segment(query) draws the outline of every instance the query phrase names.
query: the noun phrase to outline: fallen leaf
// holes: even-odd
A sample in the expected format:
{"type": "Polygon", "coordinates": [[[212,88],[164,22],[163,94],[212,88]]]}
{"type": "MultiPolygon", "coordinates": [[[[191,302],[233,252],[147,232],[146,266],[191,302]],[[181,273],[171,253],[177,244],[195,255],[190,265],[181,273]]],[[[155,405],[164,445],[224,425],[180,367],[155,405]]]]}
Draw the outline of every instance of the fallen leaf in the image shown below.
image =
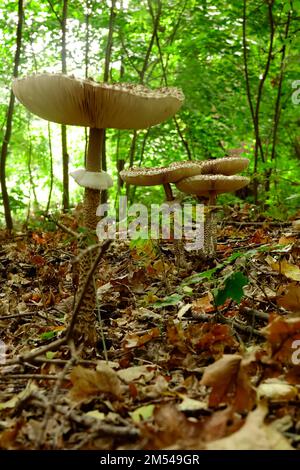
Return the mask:
{"type": "Polygon", "coordinates": [[[121,382],[116,372],[108,366],[101,365],[101,370],[91,370],[77,365],[72,371],[70,375],[70,379],[73,385],[69,392],[70,397],[74,402],[79,402],[88,398],[96,396],[101,393],[109,394],[117,398],[120,398],[122,394],[121,382]]]}
{"type": "Polygon", "coordinates": [[[155,406],[156,405],[150,404],[148,405],[142,406],[129,413],[135,423],[136,422],[144,421],[151,418],[152,417],[155,406]]]}
{"type": "Polygon", "coordinates": [[[192,306],[192,311],[196,313],[204,313],[213,311],[215,309],[212,303],[213,301],[213,297],[211,293],[209,293],[204,296],[193,301],[192,306]]]}
{"type": "Polygon", "coordinates": [[[288,278],[296,281],[300,281],[300,268],[297,266],[290,263],[285,260],[284,260],[277,262],[270,256],[267,256],[266,259],[267,263],[270,265],[273,270],[278,272],[283,275],[284,275],[288,278]]]}
{"type": "Polygon", "coordinates": [[[257,408],[247,416],[245,424],[241,428],[241,429],[227,437],[214,441],[213,441],[206,445],[206,450],[293,450],[287,439],[272,426],[264,424],[264,419],[268,411],[266,404],[260,402],[257,408]]]}
{"type": "Polygon", "coordinates": [[[135,366],[120,370],[117,373],[120,378],[121,379],[127,383],[133,382],[133,381],[138,379],[143,378],[144,382],[146,382],[150,381],[153,377],[155,373],[156,367],[154,366],[147,366],[143,365],[141,366],[135,366]]]}
{"type": "Polygon", "coordinates": [[[255,398],[255,392],[251,385],[250,380],[246,373],[244,365],[242,363],[242,357],[238,355],[224,355],[223,357],[207,367],[201,380],[201,384],[212,388],[209,397],[209,407],[215,407],[223,403],[231,404],[234,410],[241,412],[243,411],[250,410],[253,406],[255,398]]]}
{"type": "Polygon", "coordinates": [[[279,305],[289,311],[297,313],[299,312],[300,315],[300,286],[295,283],[291,283],[285,287],[285,291],[283,295],[278,296],[276,300],[278,305],[279,305]]]}
{"type": "Polygon", "coordinates": [[[298,392],[297,388],[284,382],[277,380],[269,379],[259,385],[257,392],[258,398],[265,399],[272,401],[282,401],[287,400],[285,401],[296,399],[298,392]]]}
{"type": "Polygon", "coordinates": [[[183,400],[177,407],[180,411],[194,411],[201,410],[209,408],[208,407],[206,402],[197,400],[190,398],[187,396],[180,396],[184,399],[183,400]]]}
{"type": "Polygon", "coordinates": [[[156,327],[148,331],[144,334],[142,335],[134,334],[130,334],[125,337],[123,341],[124,347],[125,349],[129,349],[137,347],[140,347],[144,345],[153,339],[158,337],[160,336],[160,332],[159,328],[156,327]]]}

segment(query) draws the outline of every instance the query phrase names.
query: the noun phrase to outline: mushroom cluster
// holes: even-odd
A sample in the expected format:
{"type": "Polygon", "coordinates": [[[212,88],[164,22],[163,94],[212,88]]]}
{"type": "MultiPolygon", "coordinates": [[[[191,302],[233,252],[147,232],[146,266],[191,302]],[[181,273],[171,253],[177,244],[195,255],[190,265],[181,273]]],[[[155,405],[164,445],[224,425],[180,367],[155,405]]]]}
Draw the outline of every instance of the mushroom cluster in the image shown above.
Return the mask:
{"type": "Polygon", "coordinates": [[[110,128],[119,129],[144,129],[160,123],[173,116],[183,104],[184,96],[179,89],[171,87],[152,90],[140,85],[121,83],[113,84],[99,83],[89,79],[79,79],[61,74],[50,74],[44,73],[17,79],[13,81],[13,91],[20,102],[36,115],[49,121],[61,124],[89,127],[90,131],[85,168],[76,170],[71,174],[79,185],[85,187],[84,206],[85,227],[95,230],[98,220],[96,212],[100,199],[100,191],[111,187],[113,183],[111,177],[106,173],[102,171],[102,151],[104,135],[104,129],[110,128]]]}
{"type": "MultiPolygon", "coordinates": [[[[102,170],[102,153],[104,138],[104,132],[105,128],[124,129],[144,129],[160,123],[173,116],[183,104],[184,96],[179,89],[171,87],[151,90],[141,85],[127,84],[116,84],[98,83],[89,79],[79,79],[61,74],[51,74],[43,73],[13,80],[13,91],[17,98],[29,111],[46,120],[61,124],[89,127],[90,129],[85,168],[78,169],[71,173],[77,183],[85,188],[84,203],[84,222],[86,227],[91,230],[97,241],[95,231],[99,219],[96,214],[99,204],[101,191],[111,187],[113,183],[112,178],[102,170]]],[[[84,283],[94,258],[92,250],[89,255],[80,257],[80,274],[78,298],[84,288],[84,299],[78,312],[76,328],[74,332],[74,339],[78,342],[83,338],[84,343],[90,346],[95,346],[97,339],[94,317],[95,301],[95,292],[93,280],[86,287],[84,283]]]]}
{"type": "Polygon", "coordinates": [[[226,157],[224,158],[215,159],[204,161],[193,161],[173,163],[167,167],[155,168],[131,168],[120,173],[121,178],[128,184],[143,186],[163,185],[165,192],[167,201],[172,201],[174,199],[170,183],[174,183],[179,190],[187,194],[193,195],[198,197],[203,196],[208,198],[208,202],[205,221],[204,232],[204,249],[207,254],[212,254],[215,250],[215,246],[213,222],[213,208],[216,203],[216,198],[218,194],[237,191],[249,183],[249,178],[235,174],[247,169],[249,163],[249,159],[240,157],[226,157]]]}

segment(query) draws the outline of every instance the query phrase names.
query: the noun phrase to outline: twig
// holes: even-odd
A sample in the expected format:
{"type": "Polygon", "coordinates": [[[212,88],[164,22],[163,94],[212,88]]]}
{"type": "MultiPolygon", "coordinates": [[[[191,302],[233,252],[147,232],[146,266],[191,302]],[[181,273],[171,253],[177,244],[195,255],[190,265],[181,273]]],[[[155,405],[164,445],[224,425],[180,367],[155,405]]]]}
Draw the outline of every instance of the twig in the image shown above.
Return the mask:
{"type": "Polygon", "coordinates": [[[243,307],[239,310],[242,314],[246,313],[245,314],[254,316],[263,320],[269,320],[269,314],[265,312],[254,309],[247,307],[243,307]]]}
{"type": "Polygon", "coordinates": [[[41,448],[43,442],[46,435],[49,420],[53,412],[54,408],[54,404],[56,400],[58,393],[62,383],[65,379],[68,372],[68,368],[76,364],[77,358],[76,356],[72,356],[70,360],[65,364],[64,368],[58,378],[54,387],[50,400],[47,405],[45,412],[44,419],[42,425],[40,429],[40,433],[36,445],[37,449],[41,448]]]}
{"type": "Polygon", "coordinates": [[[77,239],[79,239],[83,236],[82,235],[65,226],[65,225],[53,218],[53,216],[49,214],[45,214],[44,217],[50,220],[55,223],[58,227],[73,237],[77,239]]]}
{"type": "Polygon", "coordinates": [[[77,316],[79,312],[85,296],[87,287],[91,281],[92,277],[97,266],[102,256],[108,249],[112,240],[105,240],[99,250],[95,257],[94,261],[86,277],[84,284],[83,284],[77,301],[71,317],[69,326],[67,330],[65,341],[69,341],[71,339],[72,335],[76,322],[77,316]]]}
{"type": "Polygon", "coordinates": [[[211,321],[215,320],[218,322],[228,324],[233,327],[241,331],[246,333],[253,334],[260,337],[264,337],[264,335],[258,330],[246,325],[240,323],[232,319],[227,318],[219,312],[217,313],[219,314],[206,314],[204,313],[200,314],[196,313],[192,314],[193,318],[197,320],[208,321],[212,322],[211,321]]]}
{"type": "MultiPolygon", "coordinates": [[[[53,407],[55,411],[63,415],[68,418],[72,419],[75,423],[87,427],[89,427],[91,432],[96,432],[97,430],[98,435],[117,437],[132,438],[137,438],[140,434],[139,430],[133,427],[129,426],[117,426],[104,423],[97,419],[89,416],[79,415],[74,411],[70,411],[70,409],[58,404],[54,404],[53,407]]],[[[34,391],[31,396],[32,403],[43,408],[47,408],[48,404],[46,399],[41,393],[34,391]]]]}
{"type": "MultiPolygon", "coordinates": [[[[59,376],[52,374],[33,374],[35,373],[30,374],[28,373],[24,374],[20,373],[5,373],[5,375],[0,375],[0,381],[8,381],[11,379],[24,379],[29,380],[27,379],[46,380],[57,380],[59,376]]],[[[65,379],[63,380],[69,380],[67,379],[63,378],[65,379]]]]}

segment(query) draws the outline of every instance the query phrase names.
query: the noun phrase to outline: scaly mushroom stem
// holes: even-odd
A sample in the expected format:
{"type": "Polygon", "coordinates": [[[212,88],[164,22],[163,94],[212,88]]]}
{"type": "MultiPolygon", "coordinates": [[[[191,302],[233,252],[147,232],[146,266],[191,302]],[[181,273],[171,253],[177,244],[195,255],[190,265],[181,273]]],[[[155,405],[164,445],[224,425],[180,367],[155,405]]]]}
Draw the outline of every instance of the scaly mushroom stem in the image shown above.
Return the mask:
{"type": "Polygon", "coordinates": [[[163,185],[166,197],[166,200],[169,201],[173,201],[174,199],[173,192],[172,194],[172,189],[170,183],[164,183],[163,185]]]}
{"type": "MultiPolygon", "coordinates": [[[[94,312],[96,304],[95,292],[93,280],[86,285],[86,278],[94,260],[95,254],[94,250],[86,253],[86,255],[81,257],[79,269],[80,273],[78,295],[79,297],[83,288],[85,288],[85,293],[83,301],[77,317],[76,324],[73,333],[73,338],[76,344],[82,342],[88,347],[95,347],[97,340],[97,334],[95,326],[95,322],[96,318],[94,312]]],[[[84,225],[92,231],[89,237],[89,243],[97,243],[97,238],[95,232],[96,227],[99,219],[96,215],[96,211],[100,201],[100,191],[95,189],[85,188],[84,203],[84,225]]],[[[86,170],[93,172],[100,172],[102,165],[102,158],[101,160],[104,130],[100,129],[91,128],[90,131],[88,149],[86,161],[86,170]]],[[[87,240],[85,240],[82,247],[83,249],[87,248],[87,240]]]]}
{"type": "Polygon", "coordinates": [[[216,198],[217,194],[216,191],[209,191],[209,198],[208,203],[206,207],[207,211],[205,215],[204,234],[204,250],[206,254],[215,254],[215,244],[216,246],[215,237],[215,228],[214,213],[212,208],[216,203],[216,198]]]}
{"type": "MultiPolygon", "coordinates": [[[[102,167],[102,151],[104,135],[104,129],[91,128],[89,138],[88,149],[86,161],[86,170],[93,172],[97,172],[101,171],[102,167]]],[[[98,206],[100,202],[100,191],[94,189],[86,188],[84,198],[84,216],[85,226],[92,230],[95,230],[99,219],[96,215],[96,211],[98,206]]]]}

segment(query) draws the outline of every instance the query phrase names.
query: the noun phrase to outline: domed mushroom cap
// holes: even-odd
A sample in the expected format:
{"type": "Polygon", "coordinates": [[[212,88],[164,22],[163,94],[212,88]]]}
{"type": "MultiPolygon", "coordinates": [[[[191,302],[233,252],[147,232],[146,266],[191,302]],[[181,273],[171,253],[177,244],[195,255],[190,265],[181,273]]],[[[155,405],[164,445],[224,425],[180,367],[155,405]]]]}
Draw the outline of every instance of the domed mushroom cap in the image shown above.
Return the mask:
{"type": "Polygon", "coordinates": [[[13,92],[22,104],[39,117],[61,124],[74,125],[97,128],[138,129],[147,128],[166,120],[175,114],[181,106],[184,100],[184,96],[180,90],[175,88],[163,88],[155,90],[151,90],[141,85],[125,84],[114,84],[98,83],[91,80],[82,80],[60,74],[50,74],[46,73],[13,80],[13,92]]]}
{"type": "Polygon", "coordinates": [[[129,184],[137,186],[152,186],[157,185],[164,184],[164,180],[166,175],[167,168],[165,167],[141,168],[143,167],[133,167],[126,170],[123,170],[119,173],[122,180],[129,184]]]}
{"type": "Polygon", "coordinates": [[[228,192],[233,192],[240,189],[248,184],[250,180],[249,178],[237,175],[232,176],[216,175],[198,175],[196,176],[190,177],[182,180],[176,183],[176,187],[183,192],[196,195],[203,196],[209,195],[210,192],[215,192],[218,194],[228,192]]]}
{"type": "Polygon", "coordinates": [[[201,167],[202,171],[202,174],[210,174],[233,175],[240,172],[244,170],[248,167],[249,163],[249,159],[240,157],[224,157],[226,158],[221,158],[209,160],[203,162],[201,167]]]}

